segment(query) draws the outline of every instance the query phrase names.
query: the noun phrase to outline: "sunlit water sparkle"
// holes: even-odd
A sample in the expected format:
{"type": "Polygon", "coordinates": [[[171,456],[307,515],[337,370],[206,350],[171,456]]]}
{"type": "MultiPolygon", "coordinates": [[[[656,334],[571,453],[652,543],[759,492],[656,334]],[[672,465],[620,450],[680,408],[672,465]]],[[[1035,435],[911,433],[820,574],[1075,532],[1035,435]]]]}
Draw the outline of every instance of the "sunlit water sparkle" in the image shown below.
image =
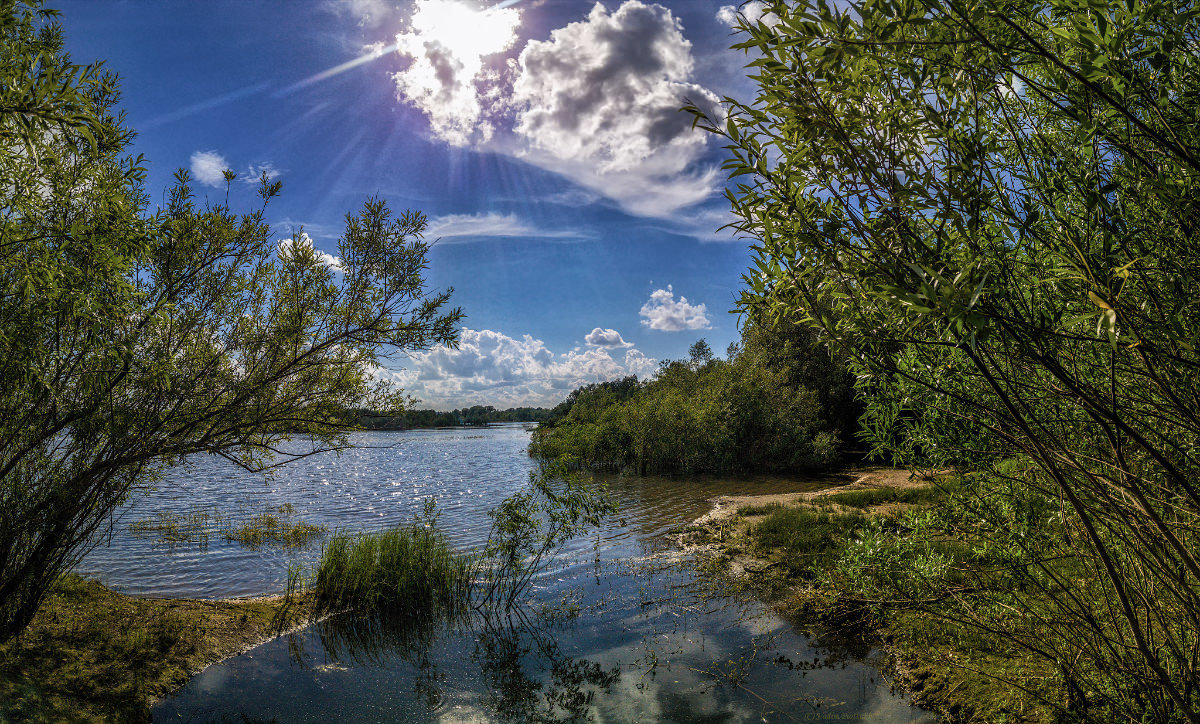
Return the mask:
{"type": "MultiPolygon", "coordinates": [[[[866,646],[841,643],[819,645],[763,605],[720,589],[694,571],[666,537],[666,530],[704,514],[716,495],[771,493],[795,489],[795,481],[763,478],[751,480],[614,478],[609,482],[622,510],[600,533],[573,541],[558,565],[534,582],[534,601],[521,617],[411,630],[343,616],[275,640],[204,671],[154,709],[155,721],[524,721],[575,718],[607,722],[934,721],[934,716],[910,706],[879,673],[879,653],[866,646]]],[[[208,545],[167,548],[153,539],[130,534],[129,522],[164,512],[258,510],[291,502],[298,520],[355,531],[376,530],[412,520],[429,495],[438,499],[442,526],[461,548],[480,546],[489,531],[488,509],[529,481],[528,431],[518,424],[479,429],[357,434],[353,450],[301,460],[269,478],[252,476],[218,459],[203,459],[171,472],[156,492],[133,503],[115,524],[111,544],[95,549],[78,570],[132,595],[218,597],[282,592],[289,562],[312,563],[320,544],[292,553],[269,547],[254,550],[211,536],[208,545]]]]}

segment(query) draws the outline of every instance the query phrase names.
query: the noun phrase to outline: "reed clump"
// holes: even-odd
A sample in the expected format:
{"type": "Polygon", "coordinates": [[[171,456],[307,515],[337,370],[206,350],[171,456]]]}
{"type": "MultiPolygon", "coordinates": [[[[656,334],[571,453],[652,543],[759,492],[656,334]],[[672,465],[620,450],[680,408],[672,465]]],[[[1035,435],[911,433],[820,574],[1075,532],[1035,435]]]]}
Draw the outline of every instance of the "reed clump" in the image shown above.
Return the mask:
{"type": "Polygon", "coordinates": [[[463,610],[469,603],[472,566],[469,557],[454,550],[445,535],[434,527],[415,523],[380,532],[361,534],[335,533],[325,546],[312,581],[318,604],[324,608],[347,608],[415,615],[463,610]]]}

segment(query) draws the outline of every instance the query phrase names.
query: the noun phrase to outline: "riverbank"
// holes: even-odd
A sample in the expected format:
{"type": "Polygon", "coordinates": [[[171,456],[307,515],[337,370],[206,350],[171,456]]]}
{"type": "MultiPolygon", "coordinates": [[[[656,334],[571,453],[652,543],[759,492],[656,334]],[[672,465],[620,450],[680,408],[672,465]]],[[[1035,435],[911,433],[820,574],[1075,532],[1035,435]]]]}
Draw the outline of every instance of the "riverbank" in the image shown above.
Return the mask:
{"type": "MultiPolygon", "coordinates": [[[[870,548],[881,530],[900,535],[922,515],[936,511],[954,486],[946,476],[911,477],[906,470],[876,468],[854,472],[849,483],[837,484],[814,491],[771,495],[723,496],[716,499],[712,510],[678,533],[681,544],[707,559],[708,568],[769,602],[793,621],[814,622],[814,634],[852,635],[882,646],[890,655],[893,680],[913,693],[913,702],[953,722],[1048,722],[1057,720],[1052,702],[1064,700],[1054,673],[1045,662],[1016,649],[1005,639],[955,622],[952,616],[940,615],[937,601],[915,602],[882,593],[862,576],[861,548],[870,548]]],[[[939,541],[948,549],[954,541],[939,541]]],[[[871,577],[881,577],[877,566],[871,577]]]]}
{"type": "Polygon", "coordinates": [[[148,721],[153,703],[207,667],[310,622],[311,602],[303,595],[289,599],[282,596],[209,601],[205,600],[130,597],[76,576],[66,576],[56,585],[24,633],[0,646],[0,721],[148,721]]]}

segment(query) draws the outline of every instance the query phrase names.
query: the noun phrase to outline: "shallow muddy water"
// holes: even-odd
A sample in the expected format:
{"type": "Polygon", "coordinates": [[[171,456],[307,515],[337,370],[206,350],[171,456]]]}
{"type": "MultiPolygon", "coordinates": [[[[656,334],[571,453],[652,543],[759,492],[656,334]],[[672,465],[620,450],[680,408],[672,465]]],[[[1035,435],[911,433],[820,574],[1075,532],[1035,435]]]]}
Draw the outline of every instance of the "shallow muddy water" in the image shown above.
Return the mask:
{"type": "MultiPolygon", "coordinates": [[[[699,575],[665,537],[665,530],[706,513],[715,495],[785,492],[799,488],[797,482],[766,478],[752,480],[615,478],[609,482],[622,510],[601,532],[572,542],[556,565],[535,581],[532,603],[513,614],[419,626],[342,615],[280,638],[206,670],[154,709],[155,721],[491,721],[590,720],[607,722],[934,721],[934,716],[910,706],[878,672],[876,652],[867,647],[809,640],[789,621],[699,575]]],[[[527,430],[518,425],[477,429],[358,434],[343,456],[316,456],[288,466],[271,478],[249,475],[217,459],[198,460],[171,472],[156,492],[131,504],[114,526],[111,544],[95,549],[78,570],[134,595],[218,597],[282,592],[289,562],[312,562],[320,543],[299,551],[247,548],[211,534],[207,544],[166,545],[154,537],[131,533],[130,522],[203,508],[244,515],[290,502],[297,520],[351,530],[375,530],[411,520],[429,496],[438,498],[442,526],[463,548],[481,544],[489,531],[488,509],[528,481],[527,430]]]]}

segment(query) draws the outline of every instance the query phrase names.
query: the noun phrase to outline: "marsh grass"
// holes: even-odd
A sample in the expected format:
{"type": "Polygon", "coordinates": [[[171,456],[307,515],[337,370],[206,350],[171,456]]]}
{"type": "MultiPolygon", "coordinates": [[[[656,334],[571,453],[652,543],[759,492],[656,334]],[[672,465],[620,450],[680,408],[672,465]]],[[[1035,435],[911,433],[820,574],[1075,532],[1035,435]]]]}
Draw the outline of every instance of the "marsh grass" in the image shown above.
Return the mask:
{"type": "Polygon", "coordinates": [[[254,548],[270,545],[274,545],[286,548],[299,548],[324,535],[328,530],[325,526],[315,525],[294,519],[295,509],[291,504],[285,504],[251,516],[238,524],[228,523],[223,535],[227,540],[254,548]]]}
{"type": "Polygon", "coordinates": [[[813,502],[819,506],[840,505],[846,507],[863,509],[890,503],[917,505],[931,505],[943,501],[947,495],[947,491],[937,486],[928,486],[913,488],[884,488],[853,490],[820,496],[813,502]]]}
{"type": "Polygon", "coordinates": [[[737,515],[742,516],[757,516],[766,515],[781,509],[784,507],[781,503],[775,502],[762,505],[753,505],[755,504],[740,506],[737,510],[737,515]]]}
{"type": "Polygon", "coordinates": [[[803,507],[781,507],[770,512],[760,521],[750,526],[749,533],[754,545],[761,550],[772,550],[780,553],[782,562],[795,573],[811,572],[813,566],[826,559],[838,550],[839,545],[867,523],[869,517],[856,513],[838,513],[803,507]]]}
{"type": "Polygon", "coordinates": [[[311,582],[319,605],[326,609],[347,608],[363,611],[386,611],[393,614],[412,615],[460,610],[469,604],[472,565],[469,557],[454,550],[444,534],[431,525],[427,526],[418,522],[380,532],[354,535],[338,532],[326,543],[311,582]]]}
{"type": "Polygon", "coordinates": [[[205,550],[212,536],[217,535],[226,540],[253,548],[270,545],[288,548],[299,548],[324,535],[328,529],[324,526],[307,523],[295,517],[296,509],[291,503],[278,506],[270,506],[254,514],[243,508],[236,513],[224,514],[214,510],[200,509],[180,513],[163,512],[132,522],[128,528],[135,537],[154,537],[156,542],[172,549],[189,545],[196,545],[205,550]]]}
{"type": "Polygon", "coordinates": [[[157,542],[172,548],[195,544],[203,549],[207,548],[212,527],[220,524],[222,519],[219,514],[205,510],[197,510],[185,513],[160,512],[152,516],[132,522],[129,527],[131,534],[138,537],[155,537],[157,542]]]}

